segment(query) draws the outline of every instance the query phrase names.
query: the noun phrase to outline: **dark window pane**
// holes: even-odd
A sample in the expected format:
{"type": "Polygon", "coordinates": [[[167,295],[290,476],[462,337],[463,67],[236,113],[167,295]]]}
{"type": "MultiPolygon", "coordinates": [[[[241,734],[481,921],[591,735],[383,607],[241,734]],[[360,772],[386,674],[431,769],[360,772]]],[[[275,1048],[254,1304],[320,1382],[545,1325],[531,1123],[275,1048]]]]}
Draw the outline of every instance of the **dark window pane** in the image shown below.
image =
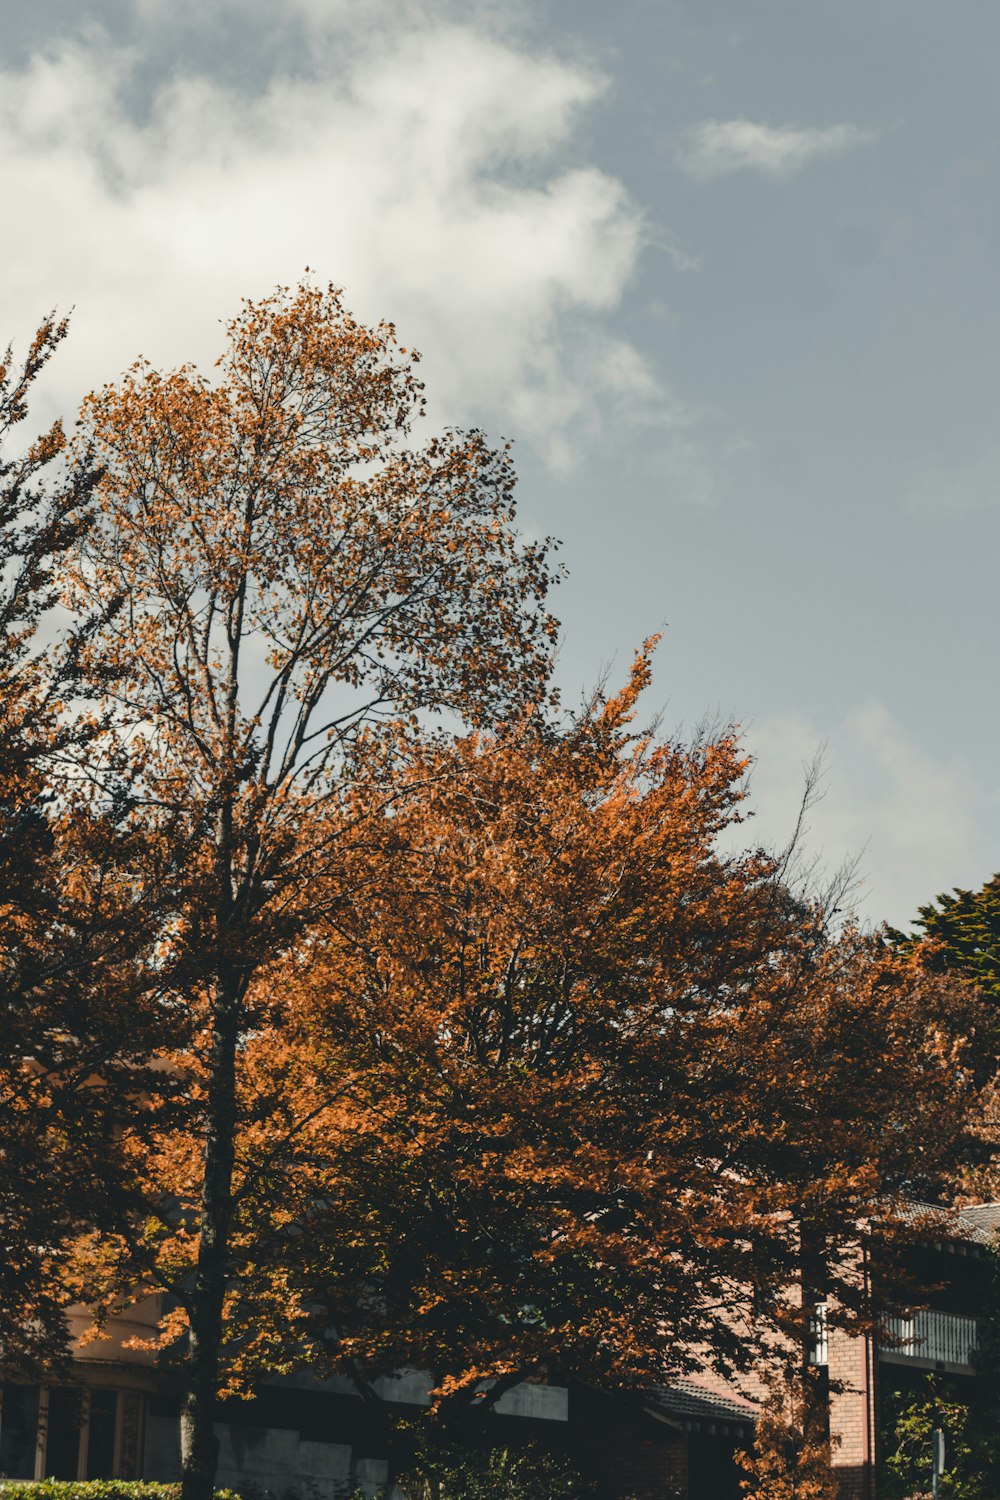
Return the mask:
{"type": "Polygon", "coordinates": [[[115,1426],[117,1403],[117,1391],[99,1388],[91,1390],[88,1438],[87,1469],[87,1479],[113,1478],[115,1426]]]}
{"type": "Polygon", "coordinates": [[[39,1394],[38,1387],[4,1386],[2,1390],[2,1407],[0,1411],[0,1474],[11,1479],[33,1479],[37,1438],[39,1394]]]}
{"type": "Polygon", "coordinates": [[[45,1476],[60,1480],[76,1480],[78,1475],[79,1436],[82,1412],[82,1393],[78,1388],[58,1387],[49,1390],[46,1426],[46,1443],[45,1476]]]}
{"type": "Polygon", "coordinates": [[[119,1434],[118,1477],[128,1480],[138,1479],[141,1471],[144,1429],[143,1414],[144,1401],[140,1393],[132,1391],[121,1391],[119,1395],[119,1434]]]}

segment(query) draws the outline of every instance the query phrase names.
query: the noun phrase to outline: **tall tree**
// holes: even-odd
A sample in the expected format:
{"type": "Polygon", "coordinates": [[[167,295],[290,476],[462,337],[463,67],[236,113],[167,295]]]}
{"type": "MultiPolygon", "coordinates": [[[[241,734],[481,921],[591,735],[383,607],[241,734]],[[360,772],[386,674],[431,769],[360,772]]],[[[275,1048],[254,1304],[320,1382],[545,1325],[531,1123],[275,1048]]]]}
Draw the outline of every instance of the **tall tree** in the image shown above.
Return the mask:
{"type": "MultiPolygon", "coordinates": [[[[186,1079],[190,1133],[176,1150],[194,1164],[198,1203],[193,1225],[180,1214],[180,1234],[197,1233],[194,1279],[173,1274],[167,1249],[155,1271],[176,1292],[187,1321],[187,1388],[182,1417],[185,1500],[206,1500],[218,1461],[212,1423],[220,1370],[223,1306],[231,1280],[241,1076],[247,1042],[268,1018],[263,977],[337,892],[346,838],[363,839],[335,816],[351,762],[388,718],[416,727],[438,711],[492,723],[545,694],[553,623],[542,605],[550,580],[546,545],[521,545],[514,532],[510,454],[490,448],[481,434],[446,432],[418,448],[407,445],[411,424],[424,405],[413,362],[386,323],[369,329],[349,316],[336,290],[303,285],[242,306],[214,383],[188,366],[164,376],[142,364],[84,404],[82,438],[100,462],[97,522],[78,547],[74,597],[81,608],[126,599],[90,654],[95,676],[111,667],[114,728],[103,739],[109,781],[127,771],[132,824],[162,857],[156,881],[169,866],[174,913],[161,925],[158,958],[176,1021],[171,1074],[186,1079]]],[[[153,1183],[145,1221],[124,1236],[134,1270],[150,1263],[153,1229],[169,1241],[179,1222],[153,1183]]],[[[390,795],[385,781],[371,787],[374,805],[390,795]]]]}
{"type": "Polygon", "coordinates": [[[914,952],[919,946],[923,962],[934,971],[958,973],[973,981],[993,1002],[1000,1002],[1000,875],[994,874],[978,891],[956,888],[919,908],[914,932],[908,935],[892,930],[891,938],[901,951],[914,952]]]}
{"type": "Polygon", "coordinates": [[[344,896],[284,978],[285,1024],[250,1041],[254,1088],[273,1102],[267,1132],[248,1142],[250,1221],[276,1231],[246,1242],[242,1335],[233,1338],[232,1359],[266,1370],[311,1357],[351,1373],[370,1396],[376,1376],[404,1368],[427,1370],[444,1418],[470,1419],[519,1381],[562,1372],[617,1386],[656,1382],[700,1368],[729,1376],[806,1340],[802,1284],[831,1293],[841,1320],[859,1329],[870,1316],[843,1245],[859,1225],[886,1246],[914,1233],[900,1199],[934,1189],[962,1140],[981,1075],[978,1050],[989,1031],[972,991],[918,972],[854,929],[831,937],[818,910],[789,896],[778,864],[764,853],[723,854],[718,836],[738,816],[744,759],[732,735],[689,747],[634,734],[628,723],[649,669],[643,654],[625,691],[560,729],[538,714],[496,737],[474,736],[410,753],[411,793],[377,824],[384,850],[359,853],[344,896]],[[267,1207],[279,1190],[283,1215],[267,1207]]]}
{"type": "Polygon", "coordinates": [[[110,598],[100,613],[68,620],[56,611],[69,554],[91,526],[95,471],[88,461],[68,467],[62,427],[57,423],[20,452],[11,452],[19,427],[28,419],[31,387],[68,332],[66,321],[48,317],[40,326],[22,363],[15,362],[10,348],[0,362],[0,1309],[0,1359],[7,1369],[35,1366],[65,1354],[66,1242],[95,1211],[95,1192],[115,1154],[114,1136],[128,1107],[122,1072],[134,1090],[149,1036],[136,1005],[136,970],[128,956],[136,927],[120,874],[121,851],[112,817],[88,806],[83,783],[62,778],[66,762],[86,756],[100,724],[80,698],[82,658],[117,604],[110,598]]]}
{"type": "MultiPolygon", "coordinates": [[[[995,1009],[1000,1005],[1000,874],[995,874],[977,890],[956,888],[919,908],[913,931],[908,934],[889,928],[888,937],[895,950],[929,973],[951,976],[975,987],[981,996],[995,1009]]],[[[1000,1134],[1000,1070],[991,1087],[984,1095],[978,1123],[978,1145],[960,1165],[954,1186],[958,1194],[965,1199],[991,1200],[1000,1195],[1000,1159],[996,1150],[1000,1134]]],[[[988,1055],[996,1055],[995,1041],[988,1055]]]]}

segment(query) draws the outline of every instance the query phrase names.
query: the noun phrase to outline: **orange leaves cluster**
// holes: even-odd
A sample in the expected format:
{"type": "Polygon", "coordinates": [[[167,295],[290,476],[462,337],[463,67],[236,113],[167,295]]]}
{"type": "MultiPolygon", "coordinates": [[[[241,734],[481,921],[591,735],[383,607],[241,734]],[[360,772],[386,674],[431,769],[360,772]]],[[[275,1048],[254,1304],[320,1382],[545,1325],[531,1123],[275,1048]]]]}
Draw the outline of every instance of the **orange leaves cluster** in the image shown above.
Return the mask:
{"type": "MultiPolygon", "coordinates": [[[[187,366],[165,377],[139,363],[120,384],[94,394],[84,406],[81,436],[101,464],[100,517],[82,550],[74,579],[77,600],[127,596],[129,605],[96,648],[119,671],[118,708],[155,746],[148,769],[183,766],[185,785],[258,782],[272,791],[323,769],[334,745],[367,714],[448,708],[496,715],[512,698],[522,702],[543,691],[554,625],[541,606],[549,581],[544,546],[524,546],[511,529],[513,474],[507,452],[491,450],[480,433],[445,433],[419,449],[406,445],[411,423],[422,411],[421,385],[388,324],[369,330],[349,316],[337,291],[304,285],[246,306],[229,327],[229,347],[214,383],[187,366]]],[[[168,801],[185,794],[171,780],[168,801]]]]}
{"type": "Polygon", "coordinates": [[[736,1457],[746,1476],[740,1485],[747,1500],[837,1500],[842,1488],[831,1463],[831,1446],[828,1434],[828,1399],[819,1369],[787,1370],[774,1380],[762,1413],[758,1420],[753,1449],[736,1457]]]}
{"type": "MultiPolygon", "coordinates": [[[[792,898],[765,854],[720,855],[716,835],[738,814],[744,758],[731,736],[688,748],[630,734],[629,721],[649,670],[647,649],[623,693],[562,728],[533,715],[499,737],[474,736],[412,752],[390,815],[371,825],[354,866],[346,852],[341,900],[311,939],[308,964],[291,976],[285,1037],[309,1059],[310,1097],[349,1077],[336,1117],[318,1116],[286,1163],[299,1193],[302,1241],[273,1237],[256,1268],[282,1265],[285,1291],[313,1310],[313,1355],[370,1372],[405,1365],[431,1369],[442,1395],[510,1374],[563,1369],[605,1380],[662,1379],[699,1361],[724,1371],[746,1366],[802,1323],[801,1279],[836,1288],[844,1234],[863,1217],[887,1237],[897,1232],[896,1195],[929,1182],[961,1136],[975,1079],[975,1004],[955,993],[933,995],[876,943],[851,930],[831,939],[819,912],[792,898]],[[938,1020],[947,1012],[949,1051],[942,1053],[938,1020]]],[[[363,805],[372,792],[360,775],[352,794],[363,805]]]]}

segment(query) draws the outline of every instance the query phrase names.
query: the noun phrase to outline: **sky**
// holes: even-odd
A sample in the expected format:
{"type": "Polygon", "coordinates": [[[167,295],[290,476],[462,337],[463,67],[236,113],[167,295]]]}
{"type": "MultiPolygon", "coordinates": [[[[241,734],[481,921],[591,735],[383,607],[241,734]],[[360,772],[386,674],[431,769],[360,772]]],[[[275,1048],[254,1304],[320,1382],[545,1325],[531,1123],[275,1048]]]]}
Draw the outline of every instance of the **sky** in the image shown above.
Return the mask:
{"type": "Polygon", "coordinates": [[[865,923],[909,924],[919,905],[952,886],[978,887],[1000,864],[996,570],[1000,547],[1000,439],[995,416],[1000,358],[1000,121],[995,88],[1000,12],[993,0],[748,0],[233,0],[1,0],[0,173],[4,227],[0,336],[23,342],[47,308],[73,309],[72,335],[46,379],[41,415],[63,412],[143,355],[159,367],[214,361],[238,304],[311,271],[342,286],[356,316],[394,320],[403,343],[421,350],[432,423],[474,425],[515,443],[522,529],[559,538],[567,576],[554,601],[563,624],[558,676],[567,703],[578,701],[606,671],[620,679],[642,638],[663,629],[649,706],[670,734],[735,720],[755,758],[745,839],[780,844],[794,827],[805,767],[823,749],[822,795],[806,816],[806,849],[822,870],[857,859],[856,905],[865,923]]]}

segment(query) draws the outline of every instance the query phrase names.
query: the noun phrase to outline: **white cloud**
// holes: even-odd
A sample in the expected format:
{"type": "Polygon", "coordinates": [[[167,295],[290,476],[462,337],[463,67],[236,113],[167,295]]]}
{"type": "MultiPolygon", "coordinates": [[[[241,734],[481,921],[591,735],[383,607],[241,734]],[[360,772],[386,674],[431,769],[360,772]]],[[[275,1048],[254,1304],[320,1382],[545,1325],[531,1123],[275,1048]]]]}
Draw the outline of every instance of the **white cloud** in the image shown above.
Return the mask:
{"type": "Polygon", "coordinates": [[[29,320],[53,304],[75,307],[72,337],[57,363],[51,397],[64,406],[93,384],[113,377],[141,351],[157,364],[214,358],[220,343],[218,321],[235,311],[239,298],[297,278],[305,265],[346,288],[348,305],[363,318],[391,317],[405,342],[422,349],[433,412],[442,421],[486,420],[533,440],[555,465],[568,464],[576,436],[607,406],[624,412],[659,401],[659,383],[637,350],[612,339],[605,325],[629,282],[645,237],[641,215],[618,180],[593,167],[556,168],[553,153],[571,141],[579,116],[600,101],[605,80],[578,64],[524,49],[474,26],[415,20],[390,32],[354,27],[343,49],[330,30],[307,78],[278,75],[255,92],[237,91],[209,77],[182,76],[153,88],[141,123],[124,106],[142,60],[96,36],[34,59],[24,71],[0,73],[0,168],[5,186],[5,219],[18,236],[0,287],[0,332],[26,335],[29,320]]]}
{"type": "Polygon", "coordinates": [[[681,134],[677,144],[677,159],[683,170],[696,179],[707,181],[741,170],[755,170],[777,178],[792,175],[815,158],[842,154],[877,139],[877,132],[846,123],[821,128],[786,125],[774,127],[745,119],[726,120],[708,120],[692,126],[681,134]]]}
{"type": "Polygon", "coordinates": [[[995,856],[989,837],[989,823],[998,810],[959,755],[939,760],[916,746],[883,704],[874,701],[856,706],[828,735],[796,712],[761,719],[753,724],[746,741],[756,760],[751,779],[752,822],[742,825],[737,842],[759,842],[779,848],[793,833],[804,782],[804,771],[820,749],[825,749],[822,795],[807,813],[802,846],[807,859],[816,858],[829,874],[856,857],[861,884],[855,899],[867,920],[909,927],[918,907],[953,885],[976,887],[992,873],[995,856]]]}
{"type": "Polygon", "coordinates": [[[992,446],[969,460],[960,460],[949,466],[943,465],[929,469],[915,477],[904,497],[904,503],[911,512],[928,519],[943,519],[963,513],[996,507],[1000,502],[1000,446],[992,446]]]}

